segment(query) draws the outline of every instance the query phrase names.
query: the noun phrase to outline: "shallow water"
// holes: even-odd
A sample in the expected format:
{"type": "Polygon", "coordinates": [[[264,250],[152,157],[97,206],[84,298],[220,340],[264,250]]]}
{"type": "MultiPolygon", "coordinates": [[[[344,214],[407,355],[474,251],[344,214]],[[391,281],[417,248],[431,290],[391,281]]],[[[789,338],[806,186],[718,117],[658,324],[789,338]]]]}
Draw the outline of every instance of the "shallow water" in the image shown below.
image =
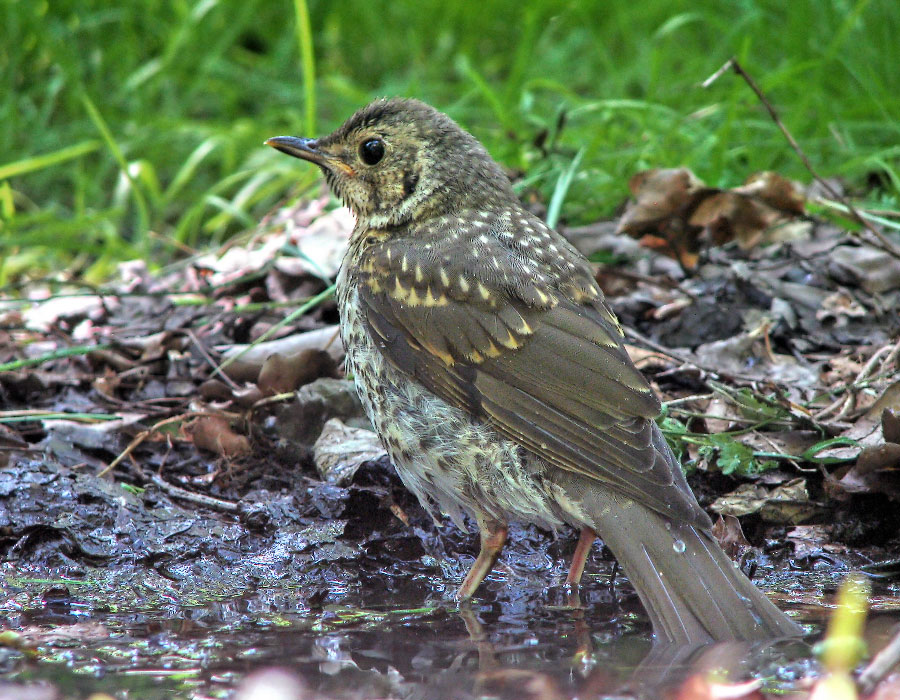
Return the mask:
{"type": "MultiPolygon", "coordinates": [[[[461,610],[451,597],[474,558],[478,536],[433,524],[389,472],[375,468],[358,474],[353,484],[342,488],[289,472],[289,483],[265,482],[273,472],[262,472],[236,513],[220,513],[177,502],[155,489],[136,491],[82,472],[52,465],[22,462],[0,470],[0,489],[5,495],[0,534],[9,544],[0,573],[0,677],[0,700],[84,699],[99,691],[116,698],[227,698],[263,668],[281,667],[306,684],[308,695],[262,695],[267,700],[294,698],[415,698],[465,700],[475,697],[554,700],[568,698],[660,696],[659,686],[677,684],[688,673],[710,667],[733,666],[733,679],[758,676],[772,692],[787,690],[816,669],[810,646],[830,614],[831,596],[848,571],[868,561],[857,552],[845,558],[811,556],[799,561],[760,555],[756,578],[781,606],[809,628],[810,639],[748,648],[730,647],[651,654],[650,626],[629,584],[597,546],[585,572],[580,608],[571,607],[562,585],[575,541],[573,533],[548,534],[533,527],[512,526],[501,564],[485,581],[474,604],[461,610]]],[[[885,629],[898,619],[900,585],[886,580],[877,588],[871,629],[885,629]]],[[[785,551],[776,537],[770,549],[785,551]]]]}
{"type": "MultiPolygon", "coordinates": [[[[688,671],[681,661],[709,665],[710,650],[681,658],[645,659],[651,648],[646,621],[632,595],[623,606],[617,605],[602,573],[589,576],[581,610],[568,607],[561,588],[542,589],[528,576],[517,578],[508,570],[492,577],[481,601],[461,610],[434,589],[443,585],[423,578],[376,597],[339,587],[319,602],[310,603],[300,586],[262,587],[242,595],[184,605],[176,602],[175,590],[150,576],[127,584],[124,577],[86,585],[41,582],[7,569],[3,593],[6,628],[72,630],[72,639],[39,639],[36,652],[0,648],[4,679],[21,684],[42,679],[51,681],[66,698],[86,698],[94,691],[127,698],[228,698],[243,678],[257,670],[276,666],[300,676],[316,698],[422,698],[518,697],[563,698],[617,694],[631,697],[642,686],[677,683],[688,671]]],[[[815,667],[807,642],[789,642],[752,649],[726,649],[724,657],[743,660],[736,668],[737,679],[751,673],[763,677],[769,689],[786,688],[815,667]]],[[[813,620],[818,613],[807,605],[802,615],[813,620]]]]}

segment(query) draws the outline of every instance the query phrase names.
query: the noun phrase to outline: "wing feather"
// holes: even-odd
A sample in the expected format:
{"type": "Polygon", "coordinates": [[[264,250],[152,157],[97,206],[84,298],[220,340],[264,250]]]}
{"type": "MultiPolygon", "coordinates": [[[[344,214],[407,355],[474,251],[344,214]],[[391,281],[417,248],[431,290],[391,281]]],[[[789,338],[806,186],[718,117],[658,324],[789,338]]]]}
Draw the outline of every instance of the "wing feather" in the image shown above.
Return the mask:
{"type": "MultiPolygon", "coordinates": [[[[659,401],[624,349],[621,328],[603,300],[586,263],[560,239],[552,238],[568,257],[555,269],[541,268],[540,286],[533,275],[495,274],[483,267],[456,264],[440,250],[440,229],[430,239],[422,232],[413,240],[390,242],[398,250],[389,256],[382,251],[372,255],[359,276],[359,292],[371,330],[381,339],[380,350],[393,365],[451,404],[492,423],[496,430],[559,468],[588,475],[664,514],[708,528],[709,521],[686,485],[682,472],[652,420],[660,410],[659,401]],[[417,288],[412,278],[402,277],[402,270],[395,270],[397,260],[405,260],[407,270],[424,266],[426,288],[417,288]],[[453,289],[437,287],[439,279],[453,280],[453,289]]],[[[512,258],[500,240],[484,242],[481,237],[478,246],[493,245],[490,257],[507,262],[522,259],[518,250],[512,258]]]]}

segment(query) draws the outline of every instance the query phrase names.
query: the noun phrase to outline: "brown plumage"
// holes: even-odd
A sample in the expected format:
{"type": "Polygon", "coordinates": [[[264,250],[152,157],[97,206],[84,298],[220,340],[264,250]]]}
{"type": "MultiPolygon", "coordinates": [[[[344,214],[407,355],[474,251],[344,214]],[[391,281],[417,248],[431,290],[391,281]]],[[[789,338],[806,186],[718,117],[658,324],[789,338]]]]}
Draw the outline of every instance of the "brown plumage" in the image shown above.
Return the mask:
{"type": "Polygon", "coordinates": [[[567,241],[522,207],[504,174],[480,144],[445,115],[416,100],[378,100],[356,113],[332,135],[316,140],[276,136],[266,144],[320,166],[333,190],[359,217],[338,280],[338,297],[347,362],[368,414],[405,483],[435,517],[440,510],[463,527],[462,512],[472,514],[481,529],[482,550],[457,595],[469,598],[492,566],[505,540],[507,522],[517,519],[556,529],[566,524],[582,529],[582,539],[568,581],[577,585],[593,534],[598,533],[622,565],[647,609],[660,642],[694,643],[728,639],[753,640],[799,632],[734,566],[712,538],[710,519],[697,503],[653,418],[660,410],[659,401],[625,352],[622,331],[595,281],[589,263],[567,241]]]}

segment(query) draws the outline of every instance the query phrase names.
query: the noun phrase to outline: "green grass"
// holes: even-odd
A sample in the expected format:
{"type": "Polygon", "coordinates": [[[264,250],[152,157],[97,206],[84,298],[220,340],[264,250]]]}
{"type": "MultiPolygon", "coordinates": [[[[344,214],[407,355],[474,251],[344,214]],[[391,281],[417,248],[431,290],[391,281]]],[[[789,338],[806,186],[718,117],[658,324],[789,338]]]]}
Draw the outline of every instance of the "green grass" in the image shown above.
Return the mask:
{"type": "Polygon", "coordinates": [[[645,167],[686,165],[712,185],[732,186],[754,171],[772,169],[802,180],[810,179],[748,88],[730,72],[706,91],[697,86],[733,54],[758,81],[815,164],[825,175],[845,178],[855,190],[883,208],[897,209],[900,192],[900,42],[896,0],[697,1],[685,12],[670,2],[582,2],[502,0],[477,4],[429,0],[414,3],[361,0],[183,0],[170,3],[110,3],[105,0],[5,0],[0,13],[0,284],[63,267],[88,279],[103,279],[117,260],[138,256],[165,263],[179,254],[176,243],[205,247],[250,227],[285,195],[316,187],[317,173],[260,145],[269,135],[329,130],[373,96],[400,94],[421,97],[448,112],[481,138],[500,161],[519,173],[564,222],[577,223],[611,215],[626,197],[628,176],[645,167]]]}

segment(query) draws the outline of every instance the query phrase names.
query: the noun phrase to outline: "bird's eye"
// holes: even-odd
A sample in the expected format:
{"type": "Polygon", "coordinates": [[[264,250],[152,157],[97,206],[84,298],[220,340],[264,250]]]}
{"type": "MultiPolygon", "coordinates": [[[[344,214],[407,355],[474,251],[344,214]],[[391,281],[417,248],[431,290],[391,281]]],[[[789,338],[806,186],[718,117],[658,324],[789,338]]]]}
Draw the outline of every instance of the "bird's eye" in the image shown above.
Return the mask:
{"type": "Polygon", "coordinates": [[[385,151],[385,144],[381,139],[373,138],[362,142],[359,148],[359,153],[363,162],[369,165],[375,165],[383,158],[385,151]]]}

